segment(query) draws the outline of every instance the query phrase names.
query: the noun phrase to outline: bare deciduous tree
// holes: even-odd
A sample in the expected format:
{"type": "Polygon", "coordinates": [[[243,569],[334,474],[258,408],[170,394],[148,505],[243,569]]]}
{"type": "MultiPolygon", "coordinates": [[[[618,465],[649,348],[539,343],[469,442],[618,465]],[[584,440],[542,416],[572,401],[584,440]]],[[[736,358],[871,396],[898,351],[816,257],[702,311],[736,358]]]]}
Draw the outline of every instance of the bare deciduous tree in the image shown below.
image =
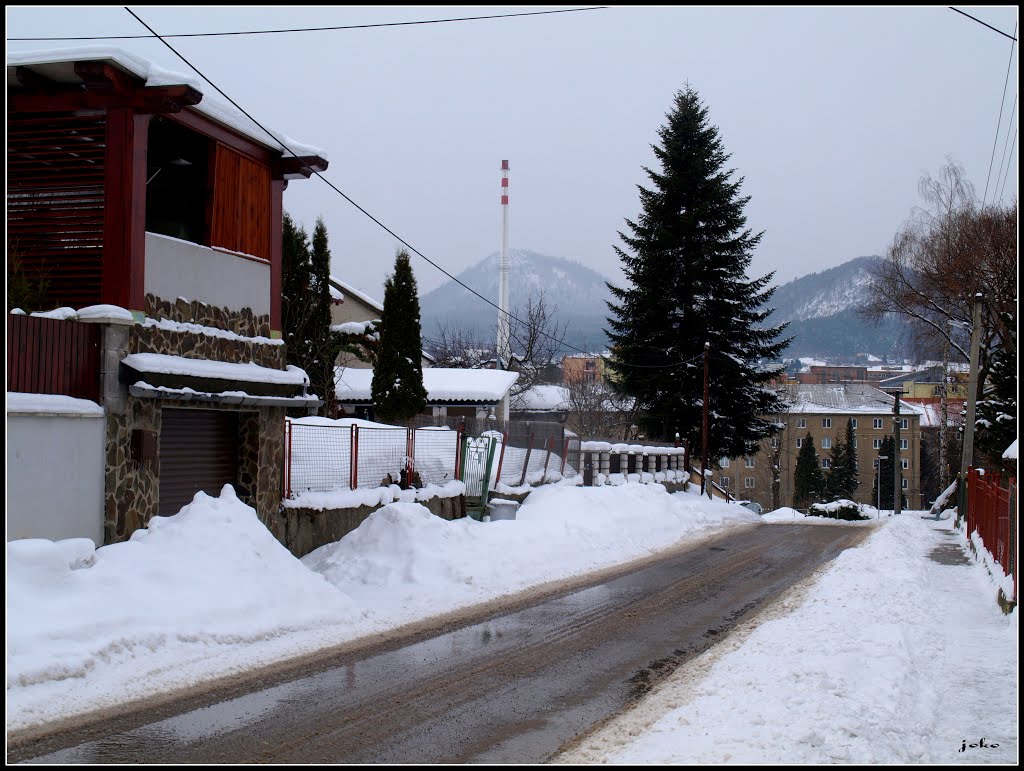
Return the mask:
{"type": "Polygon", "coordinates": [[[969,359],[969,347],[961,327],[949,322],[970,326],[975,293],[984,293],[980,383],[984,383],[993,349],[1001,347],[1016,351],[1017,203],[979,207],[971,183],[966,179],[963,167],[950,160],[936,179],[926,174],[918,186],[927,206],[917,208],[895,237],[875,275],[874,297],[861,311],[867,317],[876,320],[891,312],[912,320],[918,350],[937,350],[948,341],[952,350],[964,360],[969,359]]]}
{"type": "MultiPolygon", "coordinates": [[[[504,367],[519,373],[519,377],[510,394],[513,398],[535,385],[544,382],[545,372],[552,364],[557,353],[563,349],[567,323],[560,323],[557,318],[557,307],[548,303],[545,294],[542,290],[528,298],[526,306],[518,306],[511,311],[510,328],[510,362],[504,362],[504,367]]],[[[460,368],[480,368],[489,366],[497,359],[495,339],[484,341],[477,332],[453,324],[445,326],[439,324],[430,351],[438,366],[460,368]]],[[[496,325],[492,328],[496,339],[496,325]]]]}
{"type": "Polygon", "coordinates": [[[637,409],[635,400],[619,393],[604,379],[573,378],[565,382],[566,398],[568,409],[567,426],[582,438],[602,439],[626,441],[636,438],[637,409]]]}

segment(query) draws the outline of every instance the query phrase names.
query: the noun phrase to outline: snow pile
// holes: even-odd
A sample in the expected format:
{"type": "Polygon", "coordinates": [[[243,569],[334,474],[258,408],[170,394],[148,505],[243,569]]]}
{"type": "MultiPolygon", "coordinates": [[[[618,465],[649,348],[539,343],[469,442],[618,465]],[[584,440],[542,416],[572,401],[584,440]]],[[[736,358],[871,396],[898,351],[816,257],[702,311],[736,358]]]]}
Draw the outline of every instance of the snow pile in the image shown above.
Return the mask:
{"type": "Polygon", "coordinates": [[[7,675],[9,722],[27,724],[53,713],[72,713],[96,708],[134,696],[193,683],[197,673],[185,666],[212,657],[224,657],[218,669],[230,668],[232,654],[241,649],[249,663],[258,663],[263,646],[285,633],[339,624],[348,627],[365,615],[346,595],[307,569],[281,545],[258,519],[255,511],[238,500],[228,485],[217,499],[201,493],[175,516],[152,518],[147,529],[136,530],[129,541],[95,549],[88,538],[54,542],[41,539],[14,540],[7,545],[7,675]]]}
{"type": "Polygon", "coordinates": [[[396,620],[409,620],[488,600],[528,587],[642,557],[675,544],[680,538],[723,523],[759,523],[759,518],[745,509],[684,494],[668,495],[661,485],[628,485],[616,488],[584,488],[554,485],[534,490],[519,509],[515,520],[483,523],[467,518],[449,522],[432,515],[423,507],[412,503],[393,503],[374,512],[358,528],[337,543],[324,546],[303,558],[303,563],[346,592],[362,607],[388,608],[396,620]]]}
{"type": "Polygon", "coordinates": [[[803,520],[808,519],[806,515],[790,507],[783,507],[766,513],[761,516],[761,520],[765,522],[792,522],[796,520],[803,520]]]}
{"type": "Polygon", "coordinates": [[[638,764],[738,764],[1015,763],[1017,751],[1017,689],[1014,674],[1017,657],[1017,613],[1005,617],[991,598],[991,589],[981,566],[947,566],[927,558],[933,548],[949,541],[950,527],[924,521],[917,514],[890,519],[860,547],[844,551],[812,587],[783,599],[784,616],[762,621],[745,637],[740,631],[678,672],[634,711],[619,718],[559,762],[638,764]],[[976,746],[984,736],[989,747],[976,746]]]}

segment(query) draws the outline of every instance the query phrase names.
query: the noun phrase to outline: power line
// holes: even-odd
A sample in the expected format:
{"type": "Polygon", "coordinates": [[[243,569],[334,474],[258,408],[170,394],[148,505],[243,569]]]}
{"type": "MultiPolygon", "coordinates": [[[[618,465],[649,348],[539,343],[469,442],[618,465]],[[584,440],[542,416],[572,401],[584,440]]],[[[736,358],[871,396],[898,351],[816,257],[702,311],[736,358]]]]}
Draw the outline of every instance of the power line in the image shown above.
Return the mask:
{"type": "MultiPolygon", "coordinates": [[[[1005,95],[1013,57],[1015,49],[1015,44],[1011,43],[1011,48],[1001,101],[999,116],[997,123],[997,128],[993,143],[993,146],[987,178],[985,192],[983,196],[983,208],[987,200],[987,194],[994,156],[997,145],[999,131],[1001,127],[1001,119],[1005,103],[1005,95]]],[[[1014,32],[1016,32],[1016,23],[1014,32]]]]}
{"type": "Polygon", "coordinates": [[[979,19],[951,6],[948,8],[966,17],[971,19],[980,24],[1016,42],[1016,37],[1008,34],[984,22],[979,19]]]}
{"type": "Polygon", "coordinates": [[[608,7],[596,7],[528,12],[467,17],[370,24],[318,27],[241,31],[195,33],[184,33],[161,35],[154,33],[147,35],[68,36],[64,37],[12,37],[7,39],[12,41],[118,40],[180,38],[256,35],[345,30],[434,24],[480,20],[486,20],[600,10],[608,7]]]}
{"type": "MultiPolygon", "coordinates": [[[[443,274],[478,298],[507,316],[510,320],[522,324],[526,324],[521,319],[501,308],[422,253],[356,202],[289,148],[227,94],[129,8],[125,6],[125,10],[150,31],[153,37],[158,40],[209,84],[224,98],[263,131],[286,152],[299,159],[306,169],[319,178],[350,204],[394,238],[443,274]]],[[[681,361],[662,365],[621,364],[628,367],[650,369],[664,369],[685,366],[690,361],[681,361]]],[[[545,332],[538,330],[539,334],[579,353],[589,353],[545,332]]],[[[515,340],[522,346],[522,340],[515,340]]]]}
{"type": "Polygon", "coordinates": [[[1007,160],[1007,171],[1000,189],[999,198],[1001,201],[1009,173],[1009,171],[1012,160],[1012,156],[1016,146],[1016,141],[1019,128],[1019,121],[1018,123],[1018,129],[1015,129],[1014,134],[1014,142],[1011,144],[1009,156],[1007,160]]]}
{"type": "MultiPolygon", "coordinates": [[[[1000,178],[1004,180],[1003,184],[1005,185],[1005,181],[1004,172],[1008,177],[1009,169],[1009,165],[1006,161],[1006,155],[1010,140],[1010,130],[1013,126],[1018,98],[1016,94],[1008,123],[1007,134],[1000,162],[999,170],[996,180],[994,189],[1000,189],[1000,178]]],[[[997,200],[1001,200],[1001,193],[994,197],[993,203],[997,200]]]]}

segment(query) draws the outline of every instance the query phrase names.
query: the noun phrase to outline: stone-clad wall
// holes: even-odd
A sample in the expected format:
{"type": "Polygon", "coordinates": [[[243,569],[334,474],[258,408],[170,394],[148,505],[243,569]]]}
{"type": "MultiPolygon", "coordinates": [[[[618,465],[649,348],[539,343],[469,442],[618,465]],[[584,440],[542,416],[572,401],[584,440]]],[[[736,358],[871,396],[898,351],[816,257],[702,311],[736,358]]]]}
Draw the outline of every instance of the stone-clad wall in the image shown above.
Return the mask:
{"type": "Polygon", "coordinates": [[[144,310],[147,316],[159,320],[163,319],[183,323],[191,323],[218,328],[248,337],[261,336],[269,338],[271,334],[270,319],[269,315],[256,315],[248,308],[237,311],[205,304],[198,301],[186,302],[182,297],[173,302],[163,299],[152,294],[146,294],[144,310]]]}
{"type": "MultiPolygon", "coordinates": [[[[144,526],[158,513],[159,491],[159,461],[139,463],[131,459],[132,430],[152,431],[159,436],[163,408],[198,408],[239,412],[239,496],[248,495],[248,501],[279,540],[284,540],[284,524],[278,516],[283,481],[285,408],[202,403],[168,399],[137,398],[127,394],[127,383],[117,383],[117,363],[127,353],[156,353],[237,363],[253,362],[266,367],[285,369],[285,346],[168,330],[136,324],[125,329],[107,328],[104,356],[108,359],[105,371],[104,402],[107,414],[107,443],[105,473],[105,542],[112,543],[128,539],[133,531],[144,526]],[[116,384],[116,394],[110,389],[116,384]]],[[[203,324],[246,336],[269,335],[269,317],[253,317],[250,311],[233,312],[194,302],[171,304],[150,295],[146,297],[147,314],[184,323],[203,324]]]]}

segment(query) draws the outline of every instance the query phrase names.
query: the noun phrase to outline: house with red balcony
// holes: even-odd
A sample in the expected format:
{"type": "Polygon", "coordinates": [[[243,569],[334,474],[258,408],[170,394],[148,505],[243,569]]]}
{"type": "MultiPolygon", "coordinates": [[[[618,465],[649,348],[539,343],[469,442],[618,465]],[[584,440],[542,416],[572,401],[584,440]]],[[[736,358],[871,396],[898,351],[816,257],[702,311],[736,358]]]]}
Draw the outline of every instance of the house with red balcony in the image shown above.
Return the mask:
{"type": "MultiPolygon", "coordinates": [[[[17,414],[46,421],[45,398],[86,400],[103,409],[102,535],[105,543],[124,540],[154,516],[175,514],[199,490],[215,495],[229,483],[273,530],[281,499],[285,411],[297,407],[315,410],[320,403],[302,370],[287,365],[281,331],[281,238],[283,193],[289,182],[327,168],[323,151],[265,131],[231,108],[207,97],[198,81],[163,70],[125,51],[108,47],[7,54],[7,179],[8,276],[28,288],[36,306],[8,314],[8,393],[40,395],[31,399],[8,399],[9,425],[12,401],[29,406],[17,414]]],[[[33,536],[33,514],[27,514],[21,537],[33,536]]],[[[61,485],[61,465],[53,464],[53,485],[61,485]]]]}

